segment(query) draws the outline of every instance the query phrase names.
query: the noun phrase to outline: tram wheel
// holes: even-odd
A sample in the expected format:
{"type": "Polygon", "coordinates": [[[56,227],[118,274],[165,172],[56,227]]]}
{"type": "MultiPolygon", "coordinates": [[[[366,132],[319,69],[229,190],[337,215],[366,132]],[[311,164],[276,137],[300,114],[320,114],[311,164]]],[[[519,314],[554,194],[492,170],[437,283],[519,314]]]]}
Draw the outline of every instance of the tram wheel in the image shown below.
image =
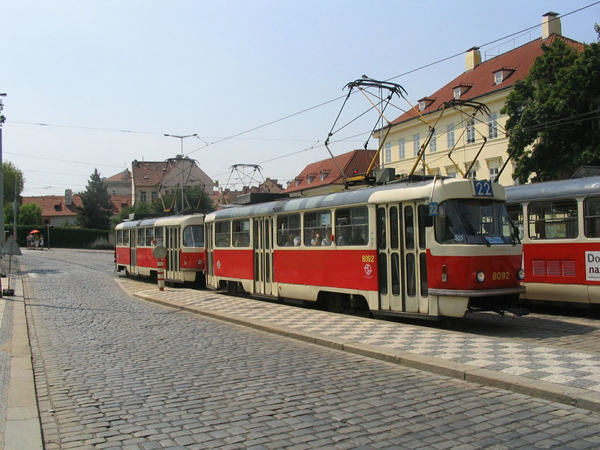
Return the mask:
{"type": "Polygon", "coordinates": [[[328,294],[326,302],[327,310],[330,312],[336,313],[340,313],[342,310],[342,295],[340,294],[328,294]]]}

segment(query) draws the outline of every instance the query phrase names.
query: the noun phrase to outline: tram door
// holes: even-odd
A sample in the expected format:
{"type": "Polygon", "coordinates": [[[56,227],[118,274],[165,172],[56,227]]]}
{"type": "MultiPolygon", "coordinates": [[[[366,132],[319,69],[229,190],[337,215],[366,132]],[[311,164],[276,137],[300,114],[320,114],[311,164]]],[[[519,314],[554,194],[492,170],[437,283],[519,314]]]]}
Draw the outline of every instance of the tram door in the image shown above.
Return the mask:
{"type": "Polygon", "coordinates": [[[138,274],[137,259],[137,249],[138,229],[131,229],[130,238],[130,272],[133,276],[138,274]]]}
{"type": "Polygon", "coordinates": [[[254,265],[254,293],[272,295],[273,271],[273,246],[272,237],[273,235],[272,218],[258,218],[253,220],[254,265]]]}
{"type": "Polygon", "coordinates": [[[416,211],[422,210],[416,203],[410,203],[379,205],[377,211],[378,254],[380,310],[414,313],[428,313],[425,229],[425,223],[420,221],[416,211]]]}
{"type": "Polygon", "coordinates": [[[180,267],[181,232],[181,228],[178,226],[169,226],[165,228],[165,245],[167,252],[165,263],[165,280],[177,280],[179,275],[180,267]]]}
{"type": "Polygon", "coordinates": [[[205,229],[206,233],[205,237],[206,257],[206,281],[207,285],[212,286],[216,286],[216,279],[215,279],[213,262],[214,258],[213,249],[213,234],[212,232],[213,228],[213,224],[207,224],[205,229]]]}

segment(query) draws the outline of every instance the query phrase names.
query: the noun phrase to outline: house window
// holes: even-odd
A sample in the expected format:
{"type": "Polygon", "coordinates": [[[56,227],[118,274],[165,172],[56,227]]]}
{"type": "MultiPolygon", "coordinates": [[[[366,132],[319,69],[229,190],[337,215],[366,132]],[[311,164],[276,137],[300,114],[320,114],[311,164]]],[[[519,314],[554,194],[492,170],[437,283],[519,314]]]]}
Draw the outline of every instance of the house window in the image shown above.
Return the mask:
{"type": "Polygon", "coordinates": [[[494,83],[497,85],[502,83],[503,79],[503,72],[501,71],[499,71],[494,73],[494,83]]]}
{"type": "Polygon", "coordinates": [[[158,195],[157,191],[152,191],[151,194],[151,200],[154,201],[157,199],[158,195]]]}
{"type": "Polygon", "coordinates": [[[488,136],[490,139],[497,138],[498,136],[498,125],[497,121],[498,117],[498,112],[493,112],[495,113],[491,113],[488,117],[488,136]]]}
{"type": "Polygon", "coordinates": [[[451,125],[447,125],[447,141],[448,149],[452,149],[453,148],[455,144],[454,125],[455,124],[449,124],[451,125]]]}
{"type": "Polygon", "coordinates": [[[466,132],[467,138],[467,143],[474,143],[476,138],[475,137],[475,123],[473,119],[468,123],[466,132]]]}
{"type": "Polygon", "coordinates": [[[391,145],[391,143],[385,143],[385,161],[386,163],[390,163],[392,158],[391,145]]]}
{"type": "Polygon", "coordinates": [[[413,152],[414,156],[417,156],[420,150],[420,134],[418,133],[414,135],[413,136],[413,152]]]}
{"type": "Polygon", "coordinates": [[[447,176],[451,178],[456,178],[457,174],[457,172],[455,168],[449,168],[445,171],[447,171],[447,176]]]}
{"type": "Polygon", "coordinates": [[[434,130],[431,137],[429,145],[430,145],[430,152],[433,153],[437,151],[437,141],[436,130],[434,130]]]}
{"type": "Polygon", "coordinates": [[[461,95],[461,88],[459,87],[455,87],[453,91],[454,97],[454,99],[459,99],[461,95]]]}
{"type": "Polygon", "coordinates": [[[477,179],[477,171],[475,170],[470,170],[467,175],[467,178],[473,179],[477,179]]]}
{"type": "Polygon", "coordinates": [[[116,189],[114,189],[111,191],[111,195],[117,195],[117,193],[116,189]]]}
{"type": "Polygon", "coordinates": [[[142,202],[146,202],[147,200],[147,192],[145,191],[141,191],[140,194],[140,201],[142,202]]]}
{"type": "Polygon", "coordinates": [[[401,139],[400,139],[398,143],[399,145],[399,159],[404,159],[406,158],[405,143],[405,139],[403,138],[401,139]]]}
{"type": "Polygon", "coordinates": [[[499,167],[497,166],[495,167],[489,167],[489,178],[491,182],[495,181],[498,176],[499,171],[499,167]]]}
{"type": "Polygon", "coordinates": [[[324,181],[326,179],[330,172],[329,170],[322,170],[320,173],[320,181],[324,181]]]}

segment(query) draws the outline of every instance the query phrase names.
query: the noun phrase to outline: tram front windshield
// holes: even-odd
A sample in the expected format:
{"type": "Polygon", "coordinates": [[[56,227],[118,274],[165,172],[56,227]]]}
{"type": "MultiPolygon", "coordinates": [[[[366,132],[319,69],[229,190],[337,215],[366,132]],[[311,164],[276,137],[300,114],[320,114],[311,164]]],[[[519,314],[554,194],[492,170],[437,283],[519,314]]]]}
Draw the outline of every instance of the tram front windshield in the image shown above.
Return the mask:
{"type": "Polygon", "coordinates": [[[514,229],[504,203],[500,201],[471,199],[445,201],[439,205],[438,214],[435,218],[435,231],[436,241],[441,244],[468,244],[479,245],[512,244],[517,243],[517,238],[514,233],[514,229]]]}

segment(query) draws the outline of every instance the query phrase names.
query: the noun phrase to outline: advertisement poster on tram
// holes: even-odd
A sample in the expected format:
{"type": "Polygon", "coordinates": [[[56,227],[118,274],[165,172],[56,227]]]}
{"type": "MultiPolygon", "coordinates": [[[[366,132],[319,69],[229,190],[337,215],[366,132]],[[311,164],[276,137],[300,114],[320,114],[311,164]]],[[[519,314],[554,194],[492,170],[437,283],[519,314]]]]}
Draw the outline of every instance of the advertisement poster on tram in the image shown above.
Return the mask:
{"type": "Polygon", "coordinates": [[[586,281],[600,281],[600,252],[588,251],[585,252],[586,262],[586,281]]]}

